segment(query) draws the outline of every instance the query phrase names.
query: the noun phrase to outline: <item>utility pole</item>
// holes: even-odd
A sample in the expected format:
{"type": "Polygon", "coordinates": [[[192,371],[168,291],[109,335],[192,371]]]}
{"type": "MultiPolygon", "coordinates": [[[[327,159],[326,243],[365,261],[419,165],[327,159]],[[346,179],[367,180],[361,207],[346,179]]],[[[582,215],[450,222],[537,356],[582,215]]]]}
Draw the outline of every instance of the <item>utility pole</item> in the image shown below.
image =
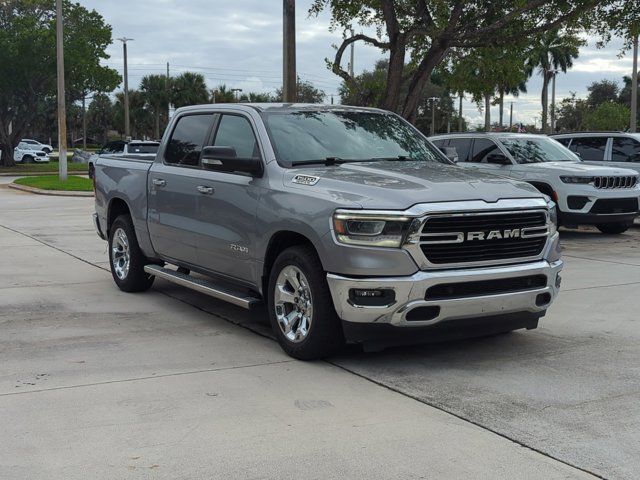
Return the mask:
{"type": "MultiPolygon", "coordinates": [[[[349,69],[349,74],[353,79],[354,75],[354,48],[355,42],[352,42],[350,46],[350,55],[349,69]]],[[[354,33],[353,29],[351,29],[351,30],[351,34],[353,37],[354,33]]]]}
{"type": "Polygon", "coordinates": [[[631,101],[630,132],[636,132],[637,128],[637,108],[638,100],[637,96],[638,88],[638,59],[639,39],[639,35],[636,33],[633,44],[633,65],[631,89],[631,101]]]}
{"type": "Polygon", "coordinates": [[[296,57],[295,20],[295,0],[283,0],[283,101],[287,103],[292,103],[296,102],[297,96],[296,57]]]}
{"type": "Polygon", "coordinates": [[[57,55],[57,96],[58,118],[58,139],[59,161],[59,178],[62,182],[67,180],[67,141],[65,91],[64,61],[63,38],[63,23],[62,0],[56,0],[56,25],[57,55]]]}
{"type": "MultiPolygon", "coordinates": [[[[559,70],[549,70],[549,72],[552,76],[552,96],[550,118],[550,127],[551,133],[555,133],[555,100],[556,80],[556,76],[559,70]]],[[[542,132],[545,133],[547,132],[542,132]]]]}
{"type": "Polygon", "coordinates": [[[86,150],[87,146],[86,138],[87,134],[86,115],[86,92],[82,91],[82,118],[83,140],[83,150],[87,151],[86,150]]]}
{"type": "Polygon", "coordinates": [[[430,130],[430,136],[433,136],[435,133],[435,108],[436,102],[440,99],[437,97],[430,97],[429,100],[431,101],[432,105],[432,114],[430,130]]]}
{"type": "Polygon", "coordinates": [[[117,39],[123,43],[124,69],[124,109],[125,131],[125,139],[130,141],[130,128],[129,105],[128,78],[127,53],[127,42],[135,39],[123,37],[117,39]]]}
{"type": "Polygon", "coordinates": [[[165,86],[167,97],[167,125],[171,117],[171,106],[170,83],[170,66],[169,62],[167,62],[166,67],[166,79],[165,86]]]}
{"type": "Polygon", "coordinates": [[[513,102],[510,102],[510,111],[509,126],[510,131],[513,125],[513,102]]]}

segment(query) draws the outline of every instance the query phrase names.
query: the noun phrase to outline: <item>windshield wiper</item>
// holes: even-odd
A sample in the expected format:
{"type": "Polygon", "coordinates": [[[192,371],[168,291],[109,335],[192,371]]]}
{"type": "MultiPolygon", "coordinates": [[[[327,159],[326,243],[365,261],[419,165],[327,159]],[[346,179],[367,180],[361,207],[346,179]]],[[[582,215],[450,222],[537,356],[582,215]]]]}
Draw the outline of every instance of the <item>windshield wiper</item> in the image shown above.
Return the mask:
{"type": "Polygon", "coordinates": [[[354,162],[369,161],[365,159],[344,159],[340,157],[327,157],[323,159],[317,159],[304,161],[295,161],[291,163],[292,166],[315,165],[319,164],[329,166],[350,162],[354,162]]]}
{"type": "Polygon", "coordinates": [[[411,160],[409,157],[401,155],[397,155],[399,156],[391,157],[375,157],[370,159],[370,161],[404,161],[411,160]]]}

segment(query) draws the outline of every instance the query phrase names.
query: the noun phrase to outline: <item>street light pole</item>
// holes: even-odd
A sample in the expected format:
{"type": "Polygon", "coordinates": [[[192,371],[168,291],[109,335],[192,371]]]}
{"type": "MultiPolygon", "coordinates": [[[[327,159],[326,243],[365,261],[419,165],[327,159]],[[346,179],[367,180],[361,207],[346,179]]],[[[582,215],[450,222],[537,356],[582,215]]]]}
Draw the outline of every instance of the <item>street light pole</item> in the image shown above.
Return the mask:
{"type": "Polygon", "coordinates": [[[634,38],[633,49],[633,65],[631,89],[631,105],[630,128],[630,132],[636,132],[637,128],[637,106],[638,100],[637,96],[638,88],[638,59],[639,37],[637,33],[634,38]]]}
{"type": "Polygon", "coordinates": [[[124,69],[124,109],[125,131],[125,139],[128,140],[130,139],[130,128],[129,105],[128,78],[127,51],[127,41],[132,41],[135,39],[124,37],[117,39],[123,43],[124,69]]]}
{"type": "Polygon", "coordinates": [[[295,27],[295,0],[283,0],[283,101],[289,103],[296,102],[297,97],[296,58],[295,27]]]}
{"type": "Polygon", "coordinates": [[[430,97],[429,100],[431,101],[432,105],[432,114],[430,130],[430,134],[432,137],[435,133],[435,106],[436,102],[440,99],[437,97],[430,97]]]}
{"type": "Polygon", "coordinates": [[[239,88],[230,89],[232,90],[230,91],[233,92],[235,96],[236,103],[238,102],[239,98],[239,93],[243,91],[243,89],[239,88]]]}
{"type": "Polygon", "coordinates": [[[66,115],[65,92],[64,60],[63,39],[63,23],[62,0],[56,0],[56,26],[57,80],[57,96],[58,118],[58,139],[59,161],[59,178],[62,182],[67,180],[67,146],[66,115]]]}

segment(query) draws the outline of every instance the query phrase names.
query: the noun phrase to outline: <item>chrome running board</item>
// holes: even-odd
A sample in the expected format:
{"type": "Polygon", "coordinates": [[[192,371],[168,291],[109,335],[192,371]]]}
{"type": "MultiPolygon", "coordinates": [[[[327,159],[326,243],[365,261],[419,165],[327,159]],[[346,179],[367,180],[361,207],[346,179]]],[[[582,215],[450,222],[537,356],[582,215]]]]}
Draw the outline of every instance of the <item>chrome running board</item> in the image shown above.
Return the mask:
{"type": "Polygon", "coordinates": [[[262,304],[261,300],[246,293],[237,292],[225,287],[222,287],[208,280],[195,277],[156,265],[146,265],[144,269],[146,273],[205,294],[215,298],[246,309],[252,309],[262,304]]]}

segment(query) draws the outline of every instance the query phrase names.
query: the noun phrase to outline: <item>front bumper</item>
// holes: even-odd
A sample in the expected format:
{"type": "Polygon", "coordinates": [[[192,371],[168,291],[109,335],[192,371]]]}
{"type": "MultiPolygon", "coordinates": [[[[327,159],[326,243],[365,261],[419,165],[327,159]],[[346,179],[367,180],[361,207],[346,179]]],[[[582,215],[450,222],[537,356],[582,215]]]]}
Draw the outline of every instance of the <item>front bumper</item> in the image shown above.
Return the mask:
{"type": "Polygon", "coordinates": [[[424,327],[455,320],[508,315],[520,313],[541,317],[558,294],[560,282],[559,274],[563,266],[562,259],[551,263],[544,259],[535,262],[496,267],[488,267],[468,269],[436,271],[420,271],[411,276],[399,277],[353,278],[332,274],[326,275],[338,316],[344,321],[365,324],[386,324],[397,327],[424,327]],[[520,278],[541,275],[546,276],[546,285],[503,293],[464,295],[453,298],[427,300],[426,295],[429,288],[438,285],[520,278]],[[395,293],[395,301],[388,306],[367,306],[357,305],[348,297],[351,289],[392,289],[395,293]],[[413,310],[420,307],[439,307],[438,314],[427,320],[408,320],[407,315],[413,310]]]}

